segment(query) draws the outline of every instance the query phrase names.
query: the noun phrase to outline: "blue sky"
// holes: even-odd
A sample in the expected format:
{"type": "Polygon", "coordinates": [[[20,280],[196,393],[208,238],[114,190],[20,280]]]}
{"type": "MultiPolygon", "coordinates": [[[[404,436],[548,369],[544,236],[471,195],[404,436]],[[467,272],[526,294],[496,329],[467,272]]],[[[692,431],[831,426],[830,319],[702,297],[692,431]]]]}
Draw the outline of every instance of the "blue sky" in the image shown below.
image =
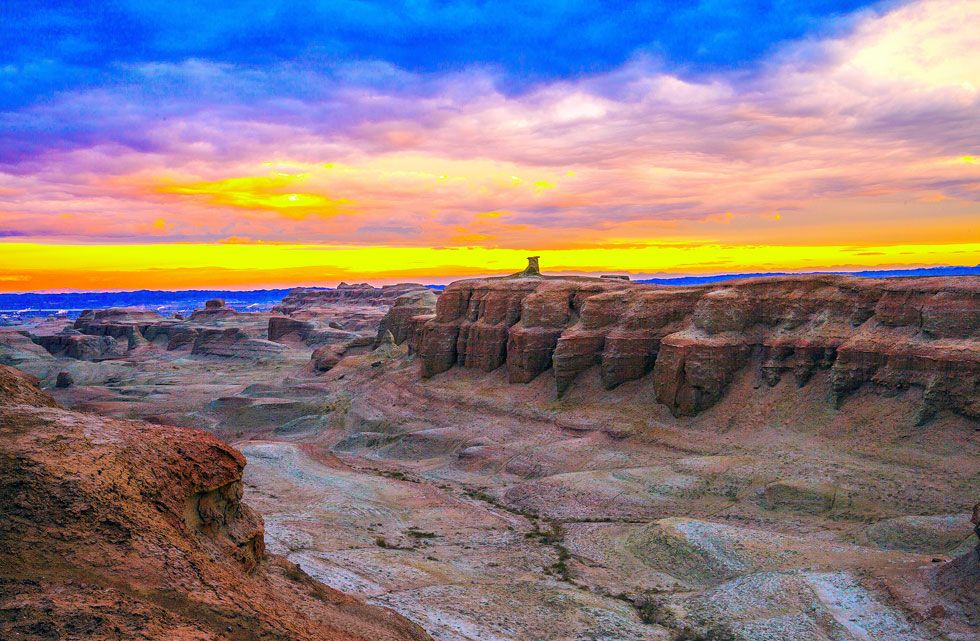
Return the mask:
{"type": "Polygon", "coordinates": [[[401,274],[459,274],[513,269],[512,256],[549,252],[555,266],[584,272],[628,267],[637,272],[774,271],[980,263],[980,4],[975,0],[720,2],[271,2],[29,2],[6,0],[0,12],[0,290],[60,286],[70,275],[50,273],[49,265],[70,254],[89,266],[70,277],[105,286],[104,263],[115,255],[133,279],[185,277],[187,286],[205,286],[222,265],[230,279],[212,286],[312,282],[306,275],[401,274]]]}
{"type": "Polygon", "coordinates": [[[0,61],[5,67],[3,100],[8,109],[43,99],[55,90],[111,83],[121,72],[120,65],[200,59],[261,68],[281,61],[299,61],[308,66],[332,66],[337,60],[384,61],[406,71],[436,73],[482,65],[496,70],[501,88],[518,92],[537,82],[611,70],[638,54],[647,54],[679,74],[700,74],[733,69],[752,69],[753,63],[785,41],[847,28],[848,21],[839,18],[875,4],[853,0],[828,0],[661,2],[599,2],[586,0],[562,2],[485,2],[367,1],[287,3],[264,1],[224,2],[175,0],[171,2],[52,2],[7,0],[0,11],[0,61]]]}

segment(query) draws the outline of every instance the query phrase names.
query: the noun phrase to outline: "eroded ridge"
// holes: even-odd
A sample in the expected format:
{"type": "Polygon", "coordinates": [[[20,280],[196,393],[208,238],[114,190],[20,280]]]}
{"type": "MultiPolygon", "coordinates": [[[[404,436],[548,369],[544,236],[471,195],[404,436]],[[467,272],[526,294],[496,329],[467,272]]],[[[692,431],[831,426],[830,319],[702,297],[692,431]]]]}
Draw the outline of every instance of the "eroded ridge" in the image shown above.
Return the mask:
{"type": "Polygon", "coordinates": [[[547,277],[462,280],[447,286],[435,305],[434,314],[391,319],[391,324],[405,331],[395,337],[419,351],[422,377],[431,377],[457,365],[491,371],[506,365],[510,382],[525,384],[552,367],[558,395],[563,394],[583,370],[597,365],[606,390],[651,374],[656,398],[676,415],[694,415],[718,402],[737,371],[754,364],[770,386],[788,374],[801,386],[818,370],[829,370],[836,402],[866,384],[887,395],[914,387],[924,391],[918,421],[924,422],[941,409],[977,419],[980,415],[980,279],[974,276],[885,280],[831,275],[808,275],[749,279],[696,287],[667,287],[604,279],[547,277]]]}

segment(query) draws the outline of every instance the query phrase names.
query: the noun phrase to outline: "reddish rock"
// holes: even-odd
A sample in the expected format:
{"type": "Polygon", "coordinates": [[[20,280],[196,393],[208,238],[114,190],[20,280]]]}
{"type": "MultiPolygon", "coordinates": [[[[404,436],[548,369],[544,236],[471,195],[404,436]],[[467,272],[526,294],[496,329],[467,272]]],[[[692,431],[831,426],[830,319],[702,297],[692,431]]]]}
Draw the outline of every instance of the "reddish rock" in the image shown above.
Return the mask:
{"type": "Polygon", "coordinates": [[[402,344],[413,334],[412,319],[417,316],[430,315],[435,312],[437,297],[435,291],[427,288],[410,292],[399,296],[379,324],[378,333],[379,338],[386,331],[390,331],[396,344],[402,344]]]}
{"type": "Polygon", "coordinates": [[[270,341],[283,341],[291,338],[309,345],[336,344],[349,342],[358,338],[358,334],[340,329],[319,326],[316,322],[306,321],[288,317],[273,317],[269,319],[268,334],[270,341]]]}
{"type": "Polygon", "coordinates": [[[343,357],[343,351],[336,346],[324,346],[317,349],[312,353],[311,360],[313,368],[317,371],[328,371],[338,364],[343,357]]]}
{"type": "Polygon", "coordinates": [[[676,414],[694,414],[718,402],[735,373],[749,363],[753,354],[760,356],[760,377],[773,386],[789,371],[800,386],[808,382],[815,371],[828,370],[838,403],[856,389],[869,385],[878,392],[895,395],[915,386],[925,392],[919,420],[924,420],[945,409],[977,419],[980,415],[980,279],[973,276],[882,280],[830,275],[812,275],[744,279],[697,287],[674,288],[602,279],[537,277],[464,280],[449,285],[439,298],[434,318],[415,317],[410,345],[416,345],[424,378],[445,371],[454,365],[490,371],[506,363],[511,382],[527,382],[553,367],[558,394],[562,394],[581,372],[597,365],[606,389],[652,373],[655,395],[676,414]]]}
{"type": "Polygon", "coordinates": [[[368,605],[313,580],[292,563],[265,552],[262,518],[241,501],[244,459],[240,453],[205,432],[119,420],[63,410],[37,388],[36,383],[15,370],[0,366],[0,545],[4,557],[0,569],[0,639],[66,638],[212,640],[244,638],[290,640],[370,641],[421,640],[429,638],[420,628],[390,610],[368,605]]]}

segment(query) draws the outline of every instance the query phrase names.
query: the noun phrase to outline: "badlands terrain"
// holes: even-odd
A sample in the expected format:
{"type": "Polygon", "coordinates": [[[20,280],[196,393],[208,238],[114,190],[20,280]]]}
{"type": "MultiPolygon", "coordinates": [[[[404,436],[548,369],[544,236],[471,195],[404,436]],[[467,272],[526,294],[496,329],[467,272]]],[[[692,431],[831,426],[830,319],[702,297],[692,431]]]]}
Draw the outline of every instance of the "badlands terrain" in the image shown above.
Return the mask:
{"type": "Polygon", "coordinates": [[[133,309],[88,310],[76,319],[31,319],[0,332],[0,467],[0,638],[411,639],[506,641],[713,639],[856,641],[980,640],[980,569],[970,513],[980,493],[980,277],[869,279],[845,276],[795,276],[749,279],[692,287],[646,285],[615,279],[545,277],[530,269],[512,277],[458,281],[440,293],[417,285],[293,291],[271,312],[241,312],[214,300],[184,319],[133,309]]]}

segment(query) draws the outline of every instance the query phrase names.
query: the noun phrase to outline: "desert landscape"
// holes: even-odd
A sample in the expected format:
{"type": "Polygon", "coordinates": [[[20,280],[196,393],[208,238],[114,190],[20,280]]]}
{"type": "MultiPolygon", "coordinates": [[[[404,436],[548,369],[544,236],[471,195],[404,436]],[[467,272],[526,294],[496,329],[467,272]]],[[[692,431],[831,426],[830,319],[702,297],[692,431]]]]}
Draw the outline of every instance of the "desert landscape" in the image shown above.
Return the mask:
{"type": "Polygon", "coordinates": [[[980,276],[876,279],[826,275],[753,278],[689,287],[667,287],[606,278],[545,276],[533,267],[509,277],[455,281],[441,292],[417,284],[294,291],[270,312],[239,312],[215,300],[183,319],[127,308],[84,311],[76,320],[35,318],[0,330],[4,506],[0,542],[17,562],[3,565],[0,628],[3,638],[81,638],[84,624],[104,638],[267,638],[435,639],[476,641],[677,639],[924,640],[980,638],[980,567],[971,519],[980,471],[980,276]],[[139,617],[152,617],[154,627],[139,630],[139,617]]]}
{"type": "Polygon", "coordinates": [[[980,641],[980,2],[976,0],[663,1],[521,0],[166,0],[3,0],[0,4],[0,641],[980,641]]]}

